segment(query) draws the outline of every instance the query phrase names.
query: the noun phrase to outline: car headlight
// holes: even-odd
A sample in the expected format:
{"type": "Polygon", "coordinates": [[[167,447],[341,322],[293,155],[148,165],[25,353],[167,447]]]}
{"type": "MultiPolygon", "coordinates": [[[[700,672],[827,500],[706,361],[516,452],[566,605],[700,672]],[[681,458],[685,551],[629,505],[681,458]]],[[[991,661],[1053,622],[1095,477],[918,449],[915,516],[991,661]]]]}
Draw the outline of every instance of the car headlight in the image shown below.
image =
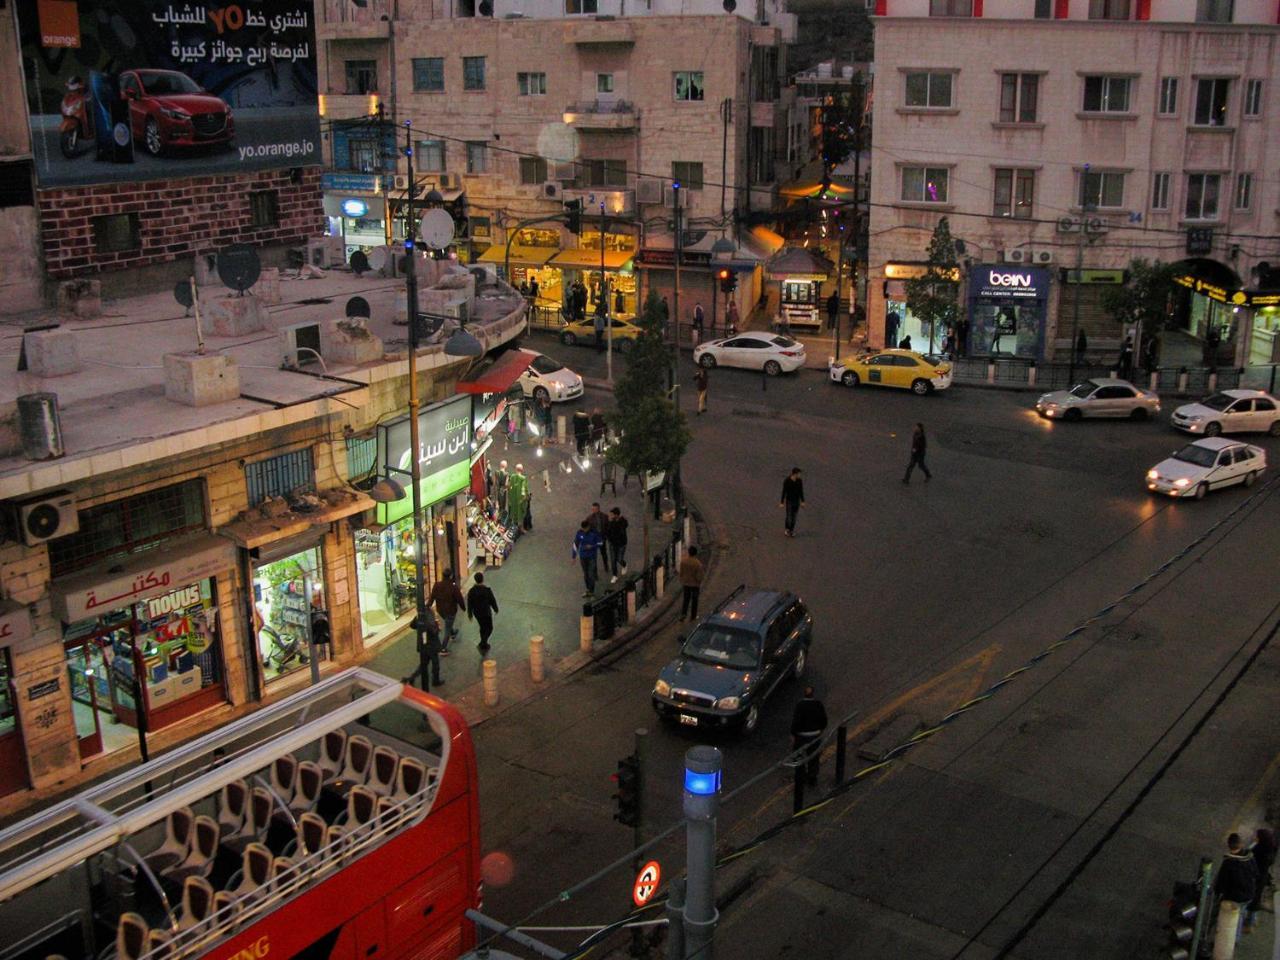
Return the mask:
{"type": "Polygon", "coordinates": [[[741,699],[739,696],[722,697],[716,701],[715,705],[717,709],[726,710],[735,710],[740,707],[741,699]]]}
{"type": "Polygon", "coordinates": [[[1181,488],[1188,486],[1190,484],[1190,480],[1187,478],[1180,478],[1173,482],[1175,486],[1181,488]]]}
{"type": "Polygon", "coordinates": [[[164,115],[172,119],[179,120],[191,120],[190,114],[180,110],[166,107],[161,107],[160,112],[164,115]]]}
{"type": "Polygon", "coordinates": [[[1183,415],[1185,420],[1189,422],[1198,422],[1202,421],[1205,417],[1198,415],[1183,415]]]}
{"type": "Polygon", "coordinates": [[[661,679],[660,679],[655,683],[654,690],[655,694],[662,697],[668,697],[671,692],[671,684],[661,679]]]}
{"type": "Polygon", "coordinates": [[[1154,481],[1158,479],[1158,472],[1154,469],[1150,469],[1147,474],[1147,479],[1154,481]]]}

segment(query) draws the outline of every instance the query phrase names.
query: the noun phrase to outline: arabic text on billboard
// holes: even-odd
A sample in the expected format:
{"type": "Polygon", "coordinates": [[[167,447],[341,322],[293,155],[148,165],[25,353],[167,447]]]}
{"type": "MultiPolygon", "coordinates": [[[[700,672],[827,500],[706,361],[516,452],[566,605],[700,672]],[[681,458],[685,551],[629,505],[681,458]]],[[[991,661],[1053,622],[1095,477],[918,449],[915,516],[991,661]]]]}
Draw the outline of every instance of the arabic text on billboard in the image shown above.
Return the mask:
{"type": "Polygon", "coordinates": [[[41,188],[238,172],[321,163],[313,8],[307,0],[247,0],[218,6],[150,0],[19,0],[17,7],[36,170],[41,188]]]}

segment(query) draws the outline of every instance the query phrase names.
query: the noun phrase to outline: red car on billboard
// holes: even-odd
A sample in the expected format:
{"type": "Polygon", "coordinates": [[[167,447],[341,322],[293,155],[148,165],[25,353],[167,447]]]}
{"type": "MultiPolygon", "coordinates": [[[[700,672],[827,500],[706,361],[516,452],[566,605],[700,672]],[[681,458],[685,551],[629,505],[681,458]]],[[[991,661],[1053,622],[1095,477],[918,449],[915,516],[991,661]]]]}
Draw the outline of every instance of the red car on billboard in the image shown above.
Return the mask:
{"type": "Polygon", "coordinates": [[[151,155],[158,156],[171,147],[189,147],[230,143],[234,137],[234,123],[230,107],[220,98],[207,92],[188,76],[176,71],[153,69],[135,69],[121,72],[119,79],[120,94],[129,104],[130,124],[134,142],[140,142],[151,155]]]}

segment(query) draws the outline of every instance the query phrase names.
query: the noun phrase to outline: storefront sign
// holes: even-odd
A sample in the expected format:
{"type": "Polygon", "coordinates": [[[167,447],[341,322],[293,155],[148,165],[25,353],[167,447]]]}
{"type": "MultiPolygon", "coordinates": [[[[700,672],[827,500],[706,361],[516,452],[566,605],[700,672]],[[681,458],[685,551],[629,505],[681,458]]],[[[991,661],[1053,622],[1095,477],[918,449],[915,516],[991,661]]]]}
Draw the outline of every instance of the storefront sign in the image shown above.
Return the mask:
{"type": "Polygon", "coordinates": [[[0,647],[23,643],[32,638],[33,632],[30,614],[26,605],[10,601],[2,601],[0,605],[0,647]]]}
{"type": "Polygon", "coordinates": [[[1223,303],[1241,304],[1247,301],[1247,296],[1241,291],[1230,293],[1224,288],[1201,279],[1188,275],[1177,275],[1172,278],[1174,282],[1208,298],[1223,303]]]}
{"type": "Polygon", "coordinates": [[[367,202],[358,198],[347,198],[341,202],[341,209],[344,215],[351,218],[362,218],[368,213],[369,207],[367,202]]]}
{"type": "Polygon", "coordinates": [[[28,701],[33,701],[57,692],[60,688],[61,678],[53,678],[30,686],[27,690],[27,697],[28,701]]]}
{"type": "Polygon", "coordinates": [[[373,174],[335,173],[323,173],[322,178],[322,190],[342,193],[377,192],[381,189],[381,177],[373,174]]]}
{"type": "Polygon", "coordinates": [[[151,620],[194,605],[201,600],[201,591],[198,583],[185,588],[151,600],[148,605],[148,615],[151,620]]]}
{"type": "MultiPolygon", "coordinates": [[[[469,395],[461,395],[428,407],[419,413],[419,457],[423,506],[430,505],[468,486],[473,428],[471,402],[469,395]]],[[[379,460],[388,476],[404,482],[410,473],[410,426],[408,416],[380,426],[378,432],[379,460]]],[[[379,523],[388,523],[410,514],[412,509],[411,494],[398,501],[378,506],[379,523]]]]}
{"type": "MultiPolygon", "coordinates": [[[[930,266],[923,264],[887,263],[884,269],[885,278],[902,280],[909,279],[918,279],[929,275],[930,266]]],[[[945,271],[938,271],[938,278],[957,282],[962,278],[958,267],[945,271]]]]}
{"type": "Polygon", "coordinates": [[[1121,269],[1087,269],[1081,270],[1072,269],[1063,271],[1064,281],[1073,284],[1114,284],[1119,285],[1125,283],[1125,271],[1121,269]]]}
{"type": "Polygon", "coordinates": [[[1214,231],[1209,227],[1197,227],[1187,229],[1186,242],[1186,253],[1193,256],[1210,254],[1212,250],[1214,231]]]}
{"type": "Polygon", "coordinates": [[[1011,299],[1042,299],[1047,295],[1048,275],[1042,268],[1013,268],[1004,264],[975,266],[970,271],[970,298],[1002,300],[1011,299]]]}
{"type": "MultiPolygon", "coordinates": [[[[640,251],[640,261],[646,266],[675,266],[675,251],[671,249],[655,249],[645,248],[640,251]]],[[[709,251],[681,251],[681,266],[705,266],[711,264],[711,255],[709,251]]]]}

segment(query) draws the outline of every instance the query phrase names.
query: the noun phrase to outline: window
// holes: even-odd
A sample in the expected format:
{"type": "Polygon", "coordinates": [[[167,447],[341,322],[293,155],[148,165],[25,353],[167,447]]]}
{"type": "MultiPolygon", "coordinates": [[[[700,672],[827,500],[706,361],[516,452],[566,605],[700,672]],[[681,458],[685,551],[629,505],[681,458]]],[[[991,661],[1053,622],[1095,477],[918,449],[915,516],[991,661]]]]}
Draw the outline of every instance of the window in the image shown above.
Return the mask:
{"type": "Polygon", "coordinates": [[[347,141],[348,161],[348,169],[368,173],[376,172],[379,168],[380,145],[376,139],[365,137],[353,137],[347,141]]]}
{"type": "Polygon", "coordinates": [[[107,253],[137,250],[141,247],[138,215],[132,213],[96,216],[91,219],[95,248],[98,253],[107,253]]]}
{"type": "Polygon", "coordinates": [[[472,174],[482,174],[488,172],[488,160],[487,143],[483,141],[466,141],[467,173],[472,174]]]}
{"type": "Polygon", "coordinates": [[[1193,120],[1194,125],[1211,126],[1224,126],[1226,121],[1227,106],[1230,88],[1230,80],[1225,78],[1201,78],[1196,81],[1196,96],[1193,120]]]}
{"type": "Polygon", "coordinates": [[[938,203],[946,203],[948,198],[948,189],[949,169],[944,167],[902,167],[902,181],[901,200],[909,202],[938,203]]]}
{"type": "Polygon", "coordinates": [[[1189,220],[1209,220],[1216,219],[1218,215],[1218,201],[1221,177],[1217,174],[1189,174],[1185,210],[1185,218],[1189,220]]]}
{"type": "Polygon", "coordinates": [[[1129,111],[1129,103],[1131,78],[1107,76],[1086,76],[1085,81],[1083,108],[1084,112],[1125,113],[1129,111]]]}
{"type": "Polygon", "coordinates": [[[1000,97],[999,120],[1003,123],[1034,123],[1037,119],[1038,87],[1039,75],[1029,74],[1005,73],[1000,75],[1000,97]]]}
{"type": "Polygon", "coordinates": [[[351,436],[346,438],[346,448],[348,468],[348,476],[352,481],[365,477],[373,472],[377,464],[377,435],[368,437],[351,436]]]}
{"type": "Polygon", "coordinates": [[[973,13],[973,0],[930,0],[930,16],[941,17],[971,17],[973,13]]]}
{"type": "Polygon", "coordinates": [[[1052,8],[1052,0],[1035,0],[1034,13],[1034,17],[1038,19],[1049,19],[1053,17],[1052,8]]]}
{"type": "Polygon", "coordinates": [[[1247,210],[1251,207],[1252,187],[1252,173],[1243,172],[1237,174],[1236,179],[1234,198],[1234,209],[1239,210],[1247,210]]]}
{"type": "Polygon", "coordinates": [[[481,91],[485,89],[485,57],[463,57],[463,89],[470,91],[481,91]]]}
{"type": "Polygon", "coordinates": [[[429,58],[412,58],[413,88],[416,92],[445,92],[444,67],[444,57],[431,57],[429,58]]]}
{"type": "Polygon", "coordinates": [[[547,161],[540,157],[519,157],[520,182],[526,185],[541,184],[547,181],[548,177],[547,161]]]}
{"type": "Polygon", "coordinates": [[[521,72],[517,74],[518,95],[523,96],[541,96],[546,94],[546,74],[542,72],[535,72],[531,73],[521,72]]]}
{"type": "Polygon", "coordinates": [[[279,224],[279,203],[278,192],[274,190],[249,191],[250,222],[252,227],[273,227],[279,224]]]}
{"type": "Polygon", "coordinates": [[[704,83],[702,71],[679,71],[674,74],[674,96],[676,101],[702,101],[704,97],[704,83]]]}
{"type": "Polygon", "coordinates": [[[614,75],[611,73],[598,73],[596,76],[596,89],[598,94],[612,94],[614,91],[614,75]]]}
{"type": "Polygon", "coordinates": [[[1246,83],[1243,111],[1243,115],[1247,117],[1259,117],[1262,112],[1262,103],[1263,81],[1259,79],[1249,79],[1246,83]]]}
{"type": "Polygon", "coordinates": [[[1017,218],[1031,218],[1034,200],[1035,171],[1030,169],[996,169],[995,180],[993,213],[997,216],[1017,218]]]}
{"type": "Polygon", "coordinates": [[[586,14],[596,14],[598,11],[598,0],[565,0],[565,13],[569,15],[586,14]]]}
{"type": "Polygon", "coordinates": [[[106,559],[142,550],[172,536],[205,528],[205,501],[203,480],[194,479],[79,511],[79,531],[48,543],[51,576],[59,577],[106,559]]]}
{"type": "Polygon", "coordinates": [[[1167,172],[1158,172],[1153,174],[1151,204],[1152,210],[1169,210],[1170,187],[1171,175],[1167,172]]]}
{"type": "Polygon", "coordinates": [[[1089,0],[1089,19],[1100,20],[1130,20],[1130,0],[1089,0]]]}
{"type": "Polygon", "coordinates": [[[418,168],[424,172],[444,172],[446,168],[446,159],[447,155],[445,140],[422,140],[418,142],[416,159],[418,168]]]}
{"type": "Polygon", "coordinates": [[[1176,115],[1177,111],[1178,88],[1179,82],[1177,77],[1163,77],[1161,81],[1159,107],[1157,112],[1161,115],[1176,115]]]}
{"type": "Polygon", "coordinates": [[[367,94],[377,92],[377,64],[375,60],[346,60],[345,64],[346,94],[367,94]]]}
{"type": "Polygon", "coordinates": [[[581,185],[592,187],[605,187],[609,186],[626,187],[626,160],[598,159],[589,159],[580,162],[578,180],[581,185]]]}
{"type": "Polygon", "coordinates": [[[681,188],[687,190],[703,190],[703,164],[699,162],[692,162],[674,161],[672,165],[672,177],[675,182],[680,184],[681,188]]]}
{"type": "Polygon", "coordinates": [[[948,108],[952,106],[952,95],[953,75],[949,72],[910,72],[905,74],[905,106],[916,108],[948,108]]]}
{"type": "Polygon", "coordinates": [[[287,497],[292,493],[313,491],[315,487],[312,449],[308,447],[245,465],[245,474],[249,506],[256,507],[269,497],[287,497]]]}
{"type": "Polygon", "coordinates": [[[1198,22],[1229,23],[1233,22],[1233,0],[1198,0],[1196,18],[1198,22]]]}
{"type": "Polygon", "coordinates": [[[1082,173],[1080,179],[1080,206],[1085,209],[1100,208],[1119,208],[1123,203],[1124,182],[1125,174],[1118,172],[1102,172],[1088,171],[1082,173]]]}

